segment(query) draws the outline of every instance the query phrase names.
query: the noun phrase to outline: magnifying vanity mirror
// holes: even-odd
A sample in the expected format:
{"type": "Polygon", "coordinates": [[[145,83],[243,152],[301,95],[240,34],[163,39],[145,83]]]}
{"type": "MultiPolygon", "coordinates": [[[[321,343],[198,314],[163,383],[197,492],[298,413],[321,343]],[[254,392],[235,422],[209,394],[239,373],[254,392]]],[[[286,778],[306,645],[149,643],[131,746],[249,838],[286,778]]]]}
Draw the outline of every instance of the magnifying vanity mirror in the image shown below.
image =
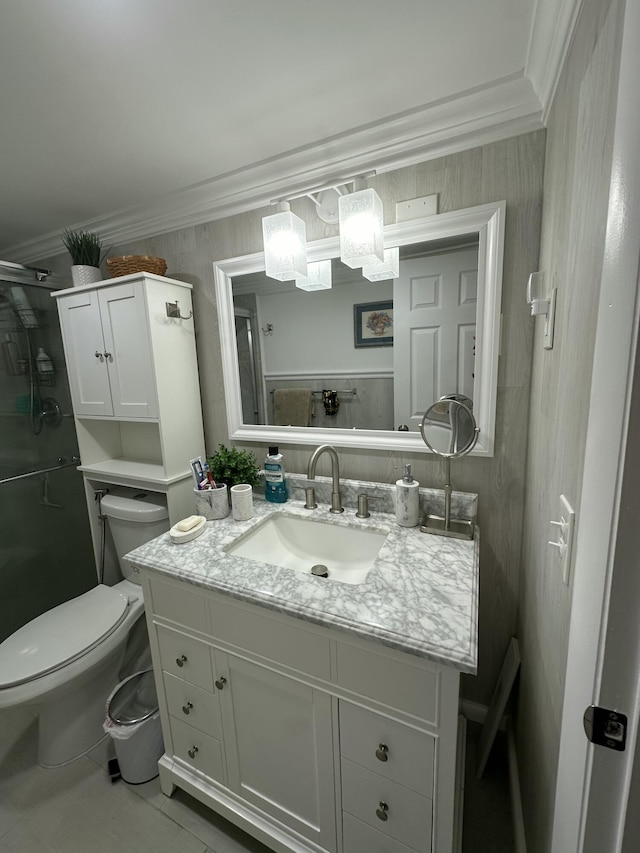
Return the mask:
{"type": "Polygon", "coordinates": [[[452,392],[470,397],[481,435],[471,452],[493,456],[500,320],[505,202],[494,203],[385,226],[385,248],[400,248],[400,274],[398,279],[372,282],[339,262],[339,238],[324,239],[307,245],[308,262],[331,259],[332,288],[309,292],[296,288],[294,281],[280,282],[266,277],[262,252],[217,262],[214,269],[229,436],[233,440],[278,444],[331,444],[338,447],[409,451],[428,451],[419,431],[423,416],[433,402],[452,392]]]}
{"type": "Polygon", "coordinates": [[[419,529],[423,532],[463,539],[474,539],[474,520],[451,518],[451,499],[452,491],[450,471],[451,460],[466,455],[471,452],[478,439],[479,430],[469,405],[471,401],[461,395],[450,398],[443,398],[430,406],[421,421],[420,430],[424,442],[433,453],[445,459],[444,517],[426,514],[419,529]]]}

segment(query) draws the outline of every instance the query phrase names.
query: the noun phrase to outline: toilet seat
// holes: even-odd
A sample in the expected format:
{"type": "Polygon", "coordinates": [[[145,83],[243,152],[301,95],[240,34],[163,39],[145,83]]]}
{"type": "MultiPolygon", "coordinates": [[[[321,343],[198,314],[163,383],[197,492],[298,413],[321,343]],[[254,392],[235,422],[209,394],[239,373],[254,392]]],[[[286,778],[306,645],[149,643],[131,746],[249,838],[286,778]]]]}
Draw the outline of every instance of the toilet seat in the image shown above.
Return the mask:
{"type": "Polygon", "coordinates": [[[114,589],[101,584],[87,592],[42,614],[17,631],[0,644],[0,689],[11,687],[31,681],[58,669],[89,652],[98,645],[118,627],[127,614],[128,597],[114,589]]]}

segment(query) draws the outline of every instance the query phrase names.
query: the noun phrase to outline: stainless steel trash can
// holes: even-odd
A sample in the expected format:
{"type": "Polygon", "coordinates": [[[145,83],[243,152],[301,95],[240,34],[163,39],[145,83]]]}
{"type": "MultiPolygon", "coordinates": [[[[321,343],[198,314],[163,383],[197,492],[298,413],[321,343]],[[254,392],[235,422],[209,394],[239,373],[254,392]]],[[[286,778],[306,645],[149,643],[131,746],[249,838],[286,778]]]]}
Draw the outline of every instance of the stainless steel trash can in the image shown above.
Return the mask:
{"type": "Polygon", "coordinates": [[[113,739],[121,776],[128,784],[142,784],[158,776],[158,760],[162,756],[164,749],[153,670],[146,670],[133,674],[119,684],[107,699],[106,710],[105,729],[113,739]]]}

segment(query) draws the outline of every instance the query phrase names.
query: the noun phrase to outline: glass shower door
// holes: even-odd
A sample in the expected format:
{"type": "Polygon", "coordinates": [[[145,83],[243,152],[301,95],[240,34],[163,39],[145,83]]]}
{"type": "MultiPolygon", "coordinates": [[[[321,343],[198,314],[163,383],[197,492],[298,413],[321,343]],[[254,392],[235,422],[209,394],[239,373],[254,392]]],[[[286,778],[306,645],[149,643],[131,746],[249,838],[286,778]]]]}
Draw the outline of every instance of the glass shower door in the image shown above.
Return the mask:
{"type": "Polygon", "coordinates": [[[51,288],[16,273],[4,277],[0,268],[0,553],[0,641],[43,612],[95,586],[97,579],[82,476],[77,470],[78,448],[57,311],[51,288]]]}

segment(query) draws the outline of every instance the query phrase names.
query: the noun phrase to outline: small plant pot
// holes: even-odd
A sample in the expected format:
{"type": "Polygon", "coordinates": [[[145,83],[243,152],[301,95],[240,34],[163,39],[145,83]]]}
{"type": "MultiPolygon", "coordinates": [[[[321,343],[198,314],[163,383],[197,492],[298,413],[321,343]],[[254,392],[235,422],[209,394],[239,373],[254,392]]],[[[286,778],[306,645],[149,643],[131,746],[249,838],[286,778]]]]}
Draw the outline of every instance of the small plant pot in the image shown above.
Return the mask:
{"type": "Polygon", "coordinates": [[[72,282],[74,287],[92,284],[102,281],[102,274],[100,268],[86,265],[72,265],[71,270],[72,282]]]}
{"type": "Polygon", "coordinates": [[[229,498],[226,484],[221,484],[214,489],[202,490],[194,489],[194,494],[197,514],[204,516],[208,520],[218,520],[226,517],[230,514],[229,498]]]}

